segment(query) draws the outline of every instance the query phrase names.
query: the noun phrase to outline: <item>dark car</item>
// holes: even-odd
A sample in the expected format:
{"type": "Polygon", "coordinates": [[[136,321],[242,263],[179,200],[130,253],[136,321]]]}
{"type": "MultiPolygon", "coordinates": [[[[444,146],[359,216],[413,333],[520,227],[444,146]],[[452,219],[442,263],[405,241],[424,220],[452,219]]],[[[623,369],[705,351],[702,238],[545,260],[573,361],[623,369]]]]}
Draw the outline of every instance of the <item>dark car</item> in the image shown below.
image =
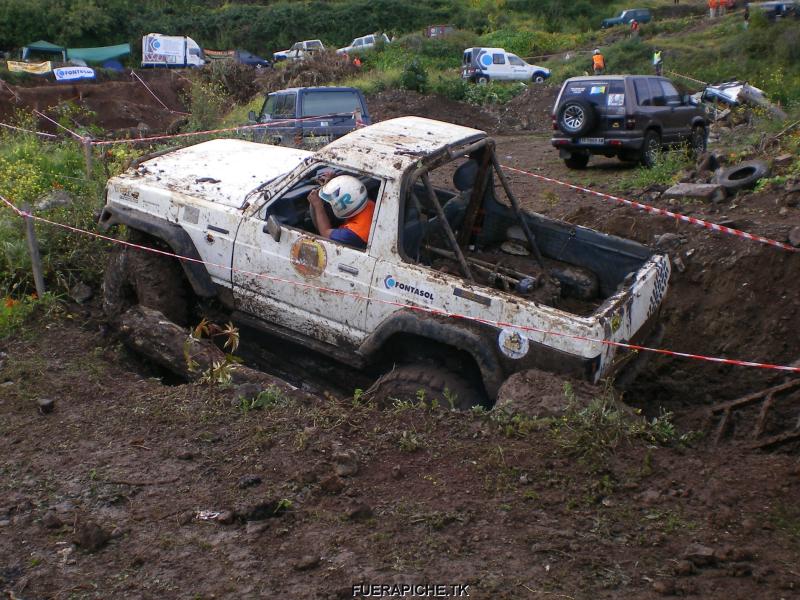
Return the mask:
{"type": "Polygon", "coordinates": [[[238,49],[234,51],[234,58],[238,63],[251,66],[258,68],[268,68],[272,66],[272,62],[250,52],[246,50],[238,49]]]}
{"type": "Polygon", "coordinates": [[[601,28],[607,28],[619,25],[630,24],[631,21],[635,20],[639,23],[647,23],[651,21],[652,17],[651,13],[649,9],[628,9],[622,11],[619,16],[605,19],[601,22],[601,28]]]}
{"type": "Polygon", "coordinates": [[[361,123],[368,126],[371,122],[364,96],[358,89],[350,87],[303,87],[281,90],[267,95],[259,115],[251,111],[248,118],[251,123],[274,123],[267,127],[254,129],[254,141],[267,142],[279,145],[314,149],[320,147],[352,131],[361,123]]]}
{"type": "Polygon", "coordinates": [[[708,121],[703,108],[691,97],[680,93],[668,78],[653,76],[619,75],[621,76],[575,77],[565,81],[557,98],[552,116],[554,133],[551,142],[559,151],[561,157],[569,168],[585,168],[591,155],[615,156],[624,161],[639,162],[651,167],[662,148],[687,142],[696,153],[706,149],[708,121]]]}

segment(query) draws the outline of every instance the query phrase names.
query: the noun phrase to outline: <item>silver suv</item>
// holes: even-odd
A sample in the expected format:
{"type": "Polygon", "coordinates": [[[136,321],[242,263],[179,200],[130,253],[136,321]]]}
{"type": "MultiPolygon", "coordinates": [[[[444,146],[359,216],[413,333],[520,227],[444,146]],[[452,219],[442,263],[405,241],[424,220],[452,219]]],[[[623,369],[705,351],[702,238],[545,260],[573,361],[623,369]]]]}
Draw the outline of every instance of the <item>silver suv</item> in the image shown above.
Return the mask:
{"type": "Polygon", "coordinates": [[[652,167],[659,152],[665,147],[683,144],[687,144],[698,154],[706,149],[708,121],[703,108],[689,95],[681,94],[668,78],[653,76],[621,75],[615,76],[575,77],[565,81],[557,98],[552,115],[554,133],[551,142],[569,168],[581,169],[586,167],[591,155],[618,156],[622,161],[639,162],[652,167]]]}

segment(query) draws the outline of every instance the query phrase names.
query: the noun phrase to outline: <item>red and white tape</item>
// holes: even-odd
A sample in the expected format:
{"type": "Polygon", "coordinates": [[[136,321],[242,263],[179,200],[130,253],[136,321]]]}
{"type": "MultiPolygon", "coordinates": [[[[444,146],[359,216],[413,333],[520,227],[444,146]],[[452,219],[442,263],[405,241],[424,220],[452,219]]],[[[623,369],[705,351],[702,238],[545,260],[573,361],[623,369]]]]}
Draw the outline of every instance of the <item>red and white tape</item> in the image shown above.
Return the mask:
{"type": "Polygon", "coordinates": [[[152,90],[144,81],[141,77],[132,70],[131,71],[131,76],[136,78],[145,88],[161,105],[164,109],[171,113],[176,114],[185,115],[189,115],[190,113],[183,112],[174,110],[169,108],[152,90]]]}
{"type": "Polygon", "coordinates": [[[328,288],[303,281],[293,280],[235,268],[230,265],[224,265],[201,260],[129,242],[57,222],[29,213],[18,208],[4,196],[0,195],[0,201],[22,218],[31,218],[38,221],[84,235],[181,260],[224,269],[233,272],[330,294],[348,297],[358,300],[375,302],[444,317],[467,320],[501,328],[514,328],[526,331],[602,344],[637,351],[643,351],[670,356],[720,364],[800,373],[800,366],[782,365],[709,356],[692,353],[681,352],[571,334],[488,319],[484,319],[450,312],[439,309],[377,298],[372,298],[353,292],[328,288]]]}
{"type": "Polygon", "coordinates": [[[500,165],[506,170],[522,174],[544,181],[590,194],[653,214],[672,218],[676,220],[700,226],[710,230],[773,246],[794,253],[799,252],[800,248],[796,248],[787,243],[781,242],[761,236],[693,217],[683,215],[650,205],[635,201],[624,199],[619,197],[572,184],[548,177],[505,165],[500,165]]]}
{"type": "Polygon", "coordinates": [[[34,134],[42,137],[53,138],[57,138],[57,135],[37,131],[23,128],[4,123],[0,123],[0,127],[22,132],[34,134]]]}

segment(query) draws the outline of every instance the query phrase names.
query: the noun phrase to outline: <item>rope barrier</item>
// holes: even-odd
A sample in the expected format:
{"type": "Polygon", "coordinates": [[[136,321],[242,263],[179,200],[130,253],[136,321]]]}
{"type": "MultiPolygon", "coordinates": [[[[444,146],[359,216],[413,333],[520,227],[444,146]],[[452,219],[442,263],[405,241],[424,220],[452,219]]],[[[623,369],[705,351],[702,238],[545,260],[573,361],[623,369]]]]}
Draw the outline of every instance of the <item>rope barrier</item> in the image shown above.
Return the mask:
{"type": "Polygon", "coordinates": [[[613,195],[600,192],[520,169],[504,165],[500,165],[505,169],[541,180],[593,195],[644,211],[649,213],[668,217],[680,221],[703,227],[709,230],[719,232],[776,247],[794,253],[800,252],[800,248],[796,248],[787,243],[779,242],[775,240],[718,224],[694,217],[690,217],[646,204],[621,198],[613,195]]]}
{"type": "Polygon", "coordinates": [[[343,290],[327,288],[309,283],[236,268],[229,264],[225,265],[179,255],[174,253],[133,243],[50,220],[19,209],[5,197],[0,194],[0,200],[21,218],[28,218],[84,235],[145,251],[151,252],[183,261],[196,263],[271,281],[364,301],[374,302],[443,317],[466,320],[501,328],[510,328],[558,337],[574,339],[637,351],[643,351],[675,357],[728,365],[800,373],[800,367],[709,356],[649,347],[640,345],[548,330],[536,327],[515,325],[516,324],[454,313],[434,308],[371,297],[343,290]]]}
{"type": "Polygon", "coordinates": [[[0,127],[4,127],[9,129],[27,133],[30,133],[44,137],[51,138],[57,138],[58,136],[51,134],[23,128],[11,125],[4,123],[0,123],[0,127]]]}
{"type": "Polygon", "coordinates": [[[174,110],[169,108],[152,90],[144,81],[138,74],[131,70],[131,76],[135,77],[145,88],[162,106],[166,110],[171,113],[176,114],[185,115],[189,115],[190,113],[183,112],[174,110]]]}

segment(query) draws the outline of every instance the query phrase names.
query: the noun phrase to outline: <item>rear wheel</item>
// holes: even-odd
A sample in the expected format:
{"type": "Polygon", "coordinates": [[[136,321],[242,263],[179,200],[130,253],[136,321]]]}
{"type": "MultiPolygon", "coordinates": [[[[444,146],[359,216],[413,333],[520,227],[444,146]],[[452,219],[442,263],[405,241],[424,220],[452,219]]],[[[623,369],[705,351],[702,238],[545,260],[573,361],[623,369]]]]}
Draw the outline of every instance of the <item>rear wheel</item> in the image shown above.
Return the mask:
{"type": "Polygon", "coordinates": [[[661,137],[657,131],[651,129],[645,133],[644,140],[642,145],[640,159],[643,165],[649,168],[655,165],[662,150],[661,137]]]}
{"type": "Polygon", "coordinates": [[[393,370],[379,378],[366,393],[367,398],[382,407],[390,407],[395,400],[431,403],[436,402],[440,407],[466,410],[477,405],[485,405],[485,399],[481,390],[461,376],[443,367],[421,363],[415,363],[406,365],[398,365],[393,370]]]}
{"type": "Polygon", "coordinates": [[[173,322],[183,325],[188,322],[188,314],[187,301],[188,289],[182,268],[176,259],[149,251],[118,244],[112,251],[104,277],[103,292],[103,307],[108,318],[113,322],[119,319],[125,311],[137,304],[159,311],[173,322]]]}
{"type": "Polygon", "coordinates": [[[489,83],[490,79],[488,76],[484,75],[480,75],[475,78],[475,81],[477,84],[484,85],[489,83]]]}
{"type": "Polygon", "coordinates": [[[588,154],[580,153],[574,153],[568,158],[564,159],[564,162],[567,167],[571,169],[584,169],[587,167],[590,157],[588,154]]]}

